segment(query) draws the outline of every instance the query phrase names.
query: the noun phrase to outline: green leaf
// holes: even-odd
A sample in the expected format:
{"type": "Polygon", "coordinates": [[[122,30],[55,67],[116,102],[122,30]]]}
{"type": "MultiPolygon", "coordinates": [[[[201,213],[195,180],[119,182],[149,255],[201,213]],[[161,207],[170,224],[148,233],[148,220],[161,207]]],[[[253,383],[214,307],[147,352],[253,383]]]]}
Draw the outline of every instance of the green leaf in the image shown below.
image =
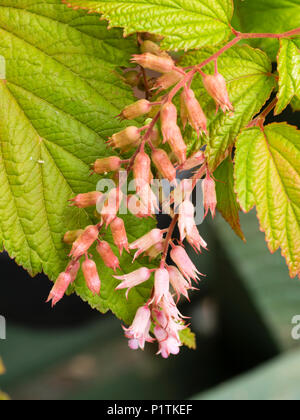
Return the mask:
{"type": "Polygon", "coordinates": [[[281,43],[280,51],[278,57],[279,84],[278,101],[275,113],[277,114],[281,113],[288,105],[291,101],[294,96],[297,96],[300,100],[300,51],[298,45],[292,40],[283,39],[279,42],[281,43]]]}
{"type": "MultiPolygon", "coordinates": [[[[245,1],[235,0],[235,5],[236,13],[239,17],[240,21],[240,29],[244,32],[267,33],[281,33],[295,29],[300,27],[300,2],[297,0],[249,0],[245,1]]],[[[251,45],[261,48],[267,52],[272,60],[275,61],[279,46],[278,40],[270,39],[259,39],[251,41],[251,45]]]]}
{"type": "MultiPolygon", "coordinates": [[[[132,93],[123,83],[115,72],[119,65],[127,66],[130,56],[136,49],[134,40],[124,40],[119,30],[107,31],[105,24],[100,22],[97,16],[91,16],[82,11],[74,11],[61,4],[60,0],[0,0],[0,53],[6,60],[6,83],[0,80],[0,234],[4,247],[13,258],[33,275],[43,271],[53,280],[67,266],[69,247],[61,243],[65,231],[81,228],[94,222],[91,212],[69,207],[67,201],[76,194],[95,190],[99,177],[95,176],[89,177],[89,165],[97,158],[112,153],[106,148],[105,139],[125,125],[115,119],[121,108],[132,101],[132,93]]],[[[102,280],[102,296],[92,297],[81,276],[76,283],[76,292],[94,307],[102,311],[112,310],[127,322],[131,321],[134,310],[147,298],[150,287],[145,286],[132,292],[128,304],[123,293],[113,293],[117,282],[112,279],[112,271],[106,269],[98,259],[99,272],[102,280]]],[[[153,222],[138,223],[126,217],[130,240],[142,234],[151,226],[153,222]]],[[[131,258],[125,255],[121,260],[122,270],[131,269],[131,258]]]]}
{"type": "Polygon", "coordinates": [[[237,198],[234,189],[234,179],[233,175],[234,171],[232,160],[228,156],[217,169],[214,174],[216,181],[217,202],[218,200],[217,208],[224,218],[229,224],[237,235],[243,240],[245,240],[245,238],[241,228],[239,215],[240,207],[237,202],[237,198]]]}
{"type": "Polygon", "coordinates": [[[171,0],[121,0],[117,1],[111,0],[102,1],[96,0],[62,0],[72,7],[88,9],[90,11],[100,13],[110,22],[110,27],[123,27],[125,35],[131,34],[137,32],[150,32],[156,34],[163,35],[165,38],[162,44],[163,48],[170,50],[187,49],[199,48],[205,46],[214,46],[226,40],[231,35],[230,22],[233,12],[233,4],[232,0],[178,0],[175,2],[171,0]]]}
{"type": "MultiPolygon", "coordinates": [[[[214,171],[217,167],[227,156],[234,143],[237,136],[244,127],[250,122],[254,115],[258,113],[269,97],[275,84],[273,76],[271,74],[271,63],[265,54],[261,51],[253,49],[248,46],[237,46],[223,53],[218,60],[219,72],[225,77],[231,101],[232,101],[235,111],[232,116],[228,113],[224,115],[220,110],[216,115],[216,108],[213,99],[209,97],[203,86],[202,80],[200,75],[196,76],[192,86],[209,120],[209,145],[207,153],[211,170],[214,171]]],[[[194,65],[202,62],[214,52],[213,50],[203,50],[186,54],[181,63],[184,66],[194,65]]],[[[211,64],[204,68],[204,72],[213,74],[215,65],[211,64]]]]}
{"type": "Polygon", "coordinates": [[[299,99],[296,97],[294,97],[291,102],[291,106],[293,110],[293,111],[297,112],[295,111],[300,111],[300,99],[299,99]]]}
{"type": "Polygon", "coordinates": [[[284,123],[266,126],[264,132],[257,128],[248,129],[239,136],[237,143],[235,175],[236,181],[236,189],[241,206],[246,213],[255,203],[261,228],[265,233],[270,251],[275,252],[280,247],[289,267],[291,276],[300,275],[300,132],[294,127],[284,123]]]}
{"type": "Polygon", "coordinates": [[[187,346],[189,349],[196,350],[197,346],[196,341],[196,337],[195,333],[192,332],[190,328],[185,328],[185,329],[179,332],[180,339],[183,345],[187,346]]]}

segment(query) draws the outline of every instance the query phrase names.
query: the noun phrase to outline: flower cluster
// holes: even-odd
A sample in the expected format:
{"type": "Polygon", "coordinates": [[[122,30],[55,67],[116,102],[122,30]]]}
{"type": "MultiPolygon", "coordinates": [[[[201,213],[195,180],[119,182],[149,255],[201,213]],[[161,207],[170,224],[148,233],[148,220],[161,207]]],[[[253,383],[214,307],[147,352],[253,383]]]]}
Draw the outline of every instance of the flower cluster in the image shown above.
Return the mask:
{"type": "MultiPolygon", "coordinates": [[[[202,182],[205,216],[210,212],[214,218],[217,203],[214,179],[209,171],[203,151],[198,151],[187,159],[187,148],[179,125],[177,108],[172,101],[175,95],[181,90],[180,103],[180,116],[183,128],[189,123],[198,135],[209,135],[207,120],[200,104],[191,88],[191,81],[197,70],[202,75],[205,88],[214,99],[218,108],[232,112],[234,108],[230,102],[225,80],[218,72],[217,65],[215,75],[206,75],[200,69],[188,72],[177,66],[171,56],[161,50],[156,43],[148,40],[142,43],[142,54],[133,56],[132,62],[140,66],[145,74],[146,68],[163,74],[152,83],[152,91],[162,92],[174,87],[156,102],[151,102],[148,97],[126,107],[118,117],[128,120],[151,115],[151,123],[141,128],[132,125],[113,135],[108,141],[107,145],[121,153],[132,151],[132,158],[124,160],[116,156],[99,159],[92,165],[92,171],[97,174],[118,173],[121,169],[133,174],[137,194],[128,196],[124,193],[122,182],[105,194],[94,192],[79,195],[71,200],[71,205],[80,208],[96,206],[100,222],[81,230],[66,233],[64,241],[72,246],[70,253],[71,260],[66,269],[58,278],[48,298],[54,306],[63,296],[70,284],[75,281],[82,260],[82,269],[87,286],[93,294],[100,294],[101,282],[96,265],[89,255],[90,248],[95,244],[96,250],[106,266],[115,271],[120,270],[119,259],[110,246],[103,238],[106,229],[110,229],[114,243],[121,256],[124,250],[129,253],[134,250],[133,261],[143,255],[153,259],[161,257],[160,263],[155,270],[144,267],[130,273],[114,276],[120,283],[115,290],[126,290],[127,300],[131,289],[147,281],[154,273],[154,285],[150,299],[137,312],[132,325],[124,330],[131,349],[144,349],[145,343],[157,341],[159,346],[159,353],[165,359],[171,354],[178,354],[182,345],[180,333],[186,326],[185,318],[179,311],[177,305],[181,295],[189,300],[189,291],[194,290],[201,274],[193,263],[185,250],[184,244],[186,240],[197,253],[208,246],[200,235],[195,220],[195,208],[190,197],[196,184],[201,178],[202,182]],[[123,219],[119,217],[120,204],[125,204],[130,211],[140,218],[153,217],[167,202],[170,206],[173,219],[168,230],[154,229],[132,243],[129,243],[123,219]],[[151,187],[154,170],[173,187],[170,196],[158,199],[151,187]],[[179,182],[176,178],[178,171],[195,169],[191,183],[179,182]],[[178,225],[180,237],[176,242],[173,236],[174,229],[178,225]],[[167,258],[169,254],[174,265],[167,264],[167,258]],[[178,205],[176,195],[182,197],[178,205]]],[[[131,71],[127,79],[133,84],[134,78],[131,71]]]]}

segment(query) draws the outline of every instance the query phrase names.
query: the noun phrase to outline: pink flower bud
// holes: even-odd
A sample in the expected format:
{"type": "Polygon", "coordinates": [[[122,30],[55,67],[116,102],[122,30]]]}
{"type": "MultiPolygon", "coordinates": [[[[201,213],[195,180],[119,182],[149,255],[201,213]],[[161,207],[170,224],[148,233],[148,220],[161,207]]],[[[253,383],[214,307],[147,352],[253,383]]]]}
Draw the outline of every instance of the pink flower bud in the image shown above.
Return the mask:
{"type": "Polygon", "coordinates": [[[159,229],[154,229],[142,237],[135,241],[129,245],[129,249],[134,250],[134,249],[138,249],[134,257],[134,261],[137,258],[144,252],[150,248],[154,245],[162,241],[163,239],[163,231],[159,229]]]}
{"type": "Polygon", "coordinates": [[[194,129],[197,133],[198,137],[200,136],[201,132],[204,132],[208,136],[207,127],[207,120],[205,115],[200,105],[195,96],[194,92],[190,89],[185,89],[182,93],[182,108],[185,104],[186,115],[188,118],[190,124],[194,129]]]}
{"type": "Polygon", "coordinates": [[[143,53],[145,54],[137,55],[133,55],[133,57],[131,61],[140,65],[145,68],[156,71],[162,73],[168,73],[172,71],[174,67],[175,63],[171,57],[165,57],[157,56],[153,54],[149,53],[143,53]]]}
{"type": "Polygon", "coordinates": [[[121,276],[114,276],[114,278],[123,282],[115,289],[117,290],[128,289],[126,293],[126,297],[128,300],[128,296],[131,289],[149,280],[149,279],[151,275],[151,271],[148,269],[144,267],[141,268],[131,273],[121,276]]]}
{"type": "Polygon", "coordinates": [[[179,219],[178,224],[180,232],[181,241],[183,241],[185,238],[187,234],[191,234],[195,226],[195,221],[194,216],[195,210],[194,206],[191,201],[187,200],[185,200],[179,207],[179,219]]]}
{"type": "Polygon", "coordinates": [[[234,111],[233,106],[230,101],[228,92],[227,90],[226,81],[222,75],[218,73],[213,75],[209,75],[203,74],[203,82],[206,89],[209,94],[216,102],[217,112],[220,106],[224,113],[227,111],[234,111]]]}
{"type": "Polygon", "coordinates": [[[69,231],[65,233],[63,240],[63,242],[69,245],[72,245],[75,240],[85,231],[82,230],[77,230],[73,231],[69,231]]]}
{"type": "Polygon", "coordinates": [[[84,231],[73,244],[73,246],[69,256],[76,260],[77,259],[84,255],[97,239],[97,238],[99,234],[99,230],[98,226],[94,226],[92,225],[87,227],[84,231]]]}
{"type": "Polygon", "coordinates": [[[114,219],[115,219],[120,207],[121,203],[123,199],[123,194],[119,187],[113,189],[109,192],[108,197],[101,211],[101,215],[104,223],[105,223],[106,227],[107,228],[114,219]]]}
{"type": "Polygon", "coordinates": [[[159,350],[158,354],[162,354],[160,355],[165,359],[167,359],[170,355],[171,354],[175,355],[179,354],[180,350],[180,346],[182,346],[182,343],[172,336],[168,335],[167,331],[162,328],[158,326],[156,326],[154,330],[154,334],[159,344],[159,350]]]}
{"type": "Polygon", "coordinates": [[[170,254],[172,259],[175,263],[181,272],[188,281],[191,282],[191,278],[197,282],[198,278],[197,274],[201,274],[191,260],[183,247],[179,246],[177,246],[172,249],[171,254],[170,254]]]}
{"type": "Polygon", "coordinates": [[[95,162],[92,167],[92,170],[97,174],[106,174],[106,173],[118,171],[121,167],[122,163],[122,161],[119,157],[115,156],[100,159],[97,159],[95,162]]]}
{"type": "Polygon", "coordinates": [[[91,192],[77,195],[77,196],[69,201],[73,202],[70,204],[79,208],[85,208],[93,206],[95,206],[99,200],[103,197],[103,193],[95,191],[97,192],[91,192]]]}
{"type": "Polygon", "coordinates": [[[80,267],[80,263],[77,259],[77,261],[71,261],[67,267],[66,272],[66,273],[70,274],[73,283],[75,281],[79,271],[80,267]]]}
{"type": "Polygon", "coordinates": [[[151,171],[151,161],[148,155],[144,152],[139,152],[136,157],[134,163],[133,167],[133,171],[136,187],[137,192],[141,190],[145,185],[149,184],[150,175],[151,171]]]}
{"type": "Polygon", "coordinates": [[[139,308],[137,312],[134,320],[131,327],[127,328],[123,327],[125,332],[125,336],[130,340],[129,345],[131,349],[137,349],[139,346],[143,350],[145,346],[145,342],[154,342],[150,335],[151,319],[151,312],[147,305],[143,307],[139,308]]]}
{"type": "Polygon", "coordinates": [[[167,268],[169,275],[171,284],[174,290],[177,295],[179,302],[180,295],[181,295],[185,296],[189,301],[188,290],[192,289],[191,285],[188,282],[182,275],[179,270],[176,267],[172,266],[167,267],[167,268]]]}
{"type": "Polygon", "coordinates": [[[87,286],[91,292],[95,295],[97,295],[100,293],[101,283],[95,262],[87,258],[86,259],[82,264],[82,269],[83,273],[87,286]]]}
{"type": "Polygon", "coordinates": [[[142,99],[130,105],[125,108],[120,115],[121,117],[125,119],[132,120],[139,117],[149,113],[152,107],[151,103],[148,100],[142,99]]]}
{"type": "Polygon", "coordinates": [[[168,89],[177,83],[178,83],[182,80],[184,76],[178,72],[174,70],[169,73],[167,73],[158,78],[155,83],[154,88],[155,89],[159,89],[159,91],[167,90],[168,89]]]}
{"type": "Polygon", "coordinates": [[[189,233],[186,238],[188,242],[193,248],[195,251],[196,252],[201,252],[201,247],[207,250],[207,244],[201,236],[196,226],[194,226],[192,230],[193,231],[189,233]]]}
{"type": "Polygon", "coordinates": [[[113,252],[108,242],[104,241],[100,241],[97,246],[96,249],[98,253],[107,267],[113,269],[115,272],[118,267],[120,269],[119,261],[118,259],[113,252]]]}
{"type": "Polygon", "coordinates": [[[217,200],[215,184],[214,180],[208,175],[207,176],[202,182],[203,197],[205,213],[205,217],[206,217],[210,209],[211,213],[213,219],[214,218],[216,213],[217,200]]]}
{"type": "Polygon", "coordinates": [[[128,127],[122,131],[113,135],[108,141],[108,145],[114,148],[120,149],[125,152],[138,145],[138,144],[140,140],[140,131],[137,127],[133,126],[129,127],[128,127]]]}
{"type": "Polygon", "coordinates": [[[164,297],[168,295],[169,291],[170,282],[169,281],[169,274],[167,270],[165,269],[159,269],[155,271],[155,278],[154,293],[153,300],[155,305],[158,305],[164,297]]]}
{"type": "Polygon", "coordinates": [[[127,252],[129,252],[129,248],[127,236],[124,222],[123,220],[119,218],[115,218],[110,225],[110,227],[113,238],[115,244],[118,248],[120,253],[121,256],[124,248],[127,252]]]}
{"type": "Polygon", "coordinates": [[[47,302],[50,302],[52,299],[52,307],[54,307],[63,297],[65,293],[72,281],[72,276],[68,273],[64,272],[59,275],[59,276],[54,285],[48,297],[47,302]]]}
{"type": "Polygon", "coordinates": [[[166,152],[162,149],[157,149],[153,151],[152,156],[152,160],[154,164],[160,173],[164,178],[168,179],[169,182],[172,183],[176,180],[176,170],[172,163],[171,162],[166,152]]]}
{"type": "Polygon", "coordinates": [[[164,142],[168,142],[173,152],[177,158],[182,165],[186,159],[187,147],[184,141],[180,130],[177,124],[177,110],[175,106],[171,103],[166,103],[161,110],[161,118],[162,130],[164,142]]]}

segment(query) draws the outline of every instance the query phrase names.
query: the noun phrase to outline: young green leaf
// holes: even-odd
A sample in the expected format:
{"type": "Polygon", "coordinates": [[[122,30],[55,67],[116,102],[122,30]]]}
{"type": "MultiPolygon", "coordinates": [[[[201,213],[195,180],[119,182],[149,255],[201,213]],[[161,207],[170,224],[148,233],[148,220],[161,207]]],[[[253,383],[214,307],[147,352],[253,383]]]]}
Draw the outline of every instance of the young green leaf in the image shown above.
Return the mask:
{"type": "Polygon", "coordinates": [[[278,57],[279,84],[278,101],[275,112],[278,114],[282,112],[288,105],[291,101],[294,96],[297,96],[300,100],[300,52],[299,48],[297,44],[294,40],[282,39],[281,41],[281,45],[278,57]]]}
{"type": "Polygon", "coordinates": [[[190,328],[186,328],[183,330],[179,332],[180,339],[183,345],[187,346],[189,349],[196,350],[197,346],[195,333],[192,332],[190,328]]]}
{"type": "Polygon", "coordinates": [[[205,46],[214,46],[226,40],[231,35],[230,22],[233,12],[233,4],[232,0],[178,0],[175,2],[171,0],[121,0],[117,1],[111,0],[62,0],[71,7],[87,9],[92,12],[102,13],[104,19],[109,21],[111,27],[123,27],[126,35],[136,32],[148,32],[161,35],[165,37],[162,45],[164,49],[173,50],[199,48],[205,46]]]}
{"type": "MultiPolygon", "coordinates": [[[[130,55],[136,49],[134,40],[124,40],[119,30],[108,32],[105,24],[100,22],[97,16],[88,16],[84,11],[74,11],[61,4],[60,0],[23,0],[21,8],[19,0],[0,0],[0,53],[6,60],[6,81],[0,79],[0,234],[4,247],[13,258],[33,275],[43,270],[53,281],[66,266],[69,247],[62,243],[63,234],[68,230],[78,229],[94,222],[93,213],[67,206],[69,199],[79,193],[95,190],[99,179],[96,175],[89,177],[90,169],[89,165],[97,159],[110,153],[105,143],[106,138],[125,126],[114,118],[122,107],[133,101],[132,95],[115,72],[119,65],[128,66],[130,55]]],[[[105,268],[99,257],[97,261],[102,282],[102,296],[93,297],[80,277],[76,283],[76,292],[94,307],[103,311],[111,309],[126,322],[130,322],[137,306],[143,303],[150,292],[149,286],[133,291],[127,304],[124,293],[112,293],[117,282],[112,279],[112,271],[105,268]]],[[[152,226],[153,222],[134,222],[132,217],[124,221],[129,229],[130,240],[142,235],[152,226]]],[[[123,270],[131,270],[131,258],[125,255],[120,262],[123,270]]]]}
{"type": "Polygon", "coordinates": [[[283,123],[266,126],[263,132],[258,128],[252,128],[245,131],[239,136],[237,143],[235,174],[236,182],[235,186],[241,206],[247,213],[252,206],[256,205],[261,228],[265,232],[267,241],[271,252],[275,252],[280,247],[289,267],[291,276],[300,275],[300,132],[294,127],[283,123]]]}
{"type": "Polygon", "coordinates": [[[217,208],[224,218],[230,225],[236,234],[243,240],[245,240],[245,237],[243,233],[241,228],[239,215],[240,207],[237,201],[236,193],[234,191],[234,178],[233,176],[234,170],[232,161],[228,156],[217,169],[214,174],[216,181],[217,202],[218,200],[217,208]]]}
{"type": "MultiPolygon", "coordinates": [[[[275,33],[282,33],[300,27],[300,2],[297,0],[249,0],[245,1],[235,0],[235,9],[240,21],[240,30],[244,32],[275,33]]],[[[275,61],[279,45],[278,40],[274,39],[257,39],[250,41],[252,46],[261,48],[266,51],[272,60],[275,61]]]]}
{"type": "Polygon", "coordinates": [[[291,102],[291,106],[293,110],[293,111],[297,112],[295,111],[300,111],[300,99],[299,99],[296,97],[294,97],[291,102]]]}
{"type": "MultiPolygon", "coordinates": [[[[248,46],[237,46],[223,53],[218,60],[219,72],[225,77],[231,101],[234,107],[234,112],[232,116],[230,113],[223,114],[220,110],[216,115],[216,107],[213,99],[209,97],[204,88],[201,77],[197,76],[194,81],[192,87],[196,94],[209,120],[209,136],[207,153],[211,170],[215,170],[228,154],[233,145],[236,138],[240,132],[251,120],[256,113],[258,113],[269,97],[274,86],[275,82],[271,72],[271,63],[265,54],[261,51],[253,49],[248,46]]],[[[200,63],[214,52],[213,50],[203,50],[186,54],[180,65],[187,66],[194,65],[200,63]]],[[[207,73],[214,73],[214,65],[211,64],[202,70],[207,73]]]]}

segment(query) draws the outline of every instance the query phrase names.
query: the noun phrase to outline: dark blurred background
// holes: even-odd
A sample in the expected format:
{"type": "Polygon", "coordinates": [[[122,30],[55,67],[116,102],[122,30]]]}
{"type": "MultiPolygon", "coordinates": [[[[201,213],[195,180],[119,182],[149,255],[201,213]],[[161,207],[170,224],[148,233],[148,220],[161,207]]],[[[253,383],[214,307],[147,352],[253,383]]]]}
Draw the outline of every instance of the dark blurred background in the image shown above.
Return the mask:
{"type": "MultiPolygon", "coordinates": [[[[14,399],[95,399],[99,400],[130,399],[181,399],[192,398],[215,399],[261,399],[286,398],[299,399],[300,361],[300,342],[292,339],[292,318],[300,312],[300,281],[290,279],[284,261],[279,252],[272,256],[269,252],[253,211],[250,215],[242,215],[242,225],[248,242],[244,245],[219,216],[214,223],[207,221],[200,227],[201,234],[208,242],[210,251],[197,257],[191,253],[201,272],[207,273],[207,277],[202,281],[199,292],[193,292],[191,305],[183,302],[182,313],[192,317],[192,329],[197,333],[197,351],[183,349],[181,355],[165,361],[154,355],[154,346],[149,345],[145,352],[129,350],[121,329],[120,322],[110,315],[101,315],[75,296],[66,297],[53,311],[44,301],[51,287],[49,280],[43,275],[31,278],[4,253],[0,254],[1,276],[0,314],[7,318],[7,340],[0,340],[0,353],[7,369],[6,375],[0,377],[0,389],[4,389],[14,399]]],[[[299,126],[299,114],[288,110],[275,121],[285,121],[299,126]]],[[[158,221],[162,227],[168,225],[168,218],[162,218],[158,221]]]]}

